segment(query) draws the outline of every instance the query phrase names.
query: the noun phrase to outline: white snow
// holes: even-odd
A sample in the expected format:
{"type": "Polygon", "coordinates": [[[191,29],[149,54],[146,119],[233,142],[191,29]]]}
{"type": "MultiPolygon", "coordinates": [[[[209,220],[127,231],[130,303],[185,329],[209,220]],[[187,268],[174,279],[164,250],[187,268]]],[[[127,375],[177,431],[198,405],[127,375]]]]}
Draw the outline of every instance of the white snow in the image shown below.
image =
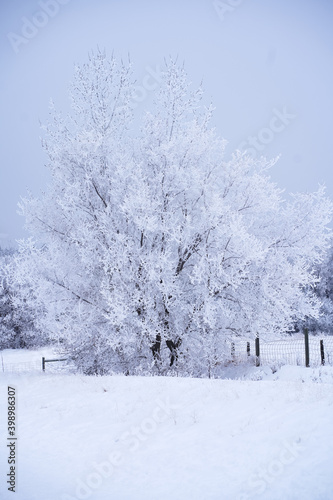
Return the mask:
{"type": "MultiPolygon", "coordinates": [[[[58,372],[0,373],[1,446],[0,451],[0,498],[20,500],[67,500],[71,499],[112,500],[238,500],[250,499],[285,500],[291,499],[314,500],[331,500],[333,496],[333,367],[308,368],[297,366],[285,366],[273,373],[270,367],[232,366],[225,369],[225,380],[211,380],[184,378],[107,376],[91,377],[58,372]],[[7,490],[8,455],[6,422],[8,385],[17,389],[17,490],[15,494],[7,490]]],[[[20,360],[41,358],[42,353],[3,351],[3,357],[20,360]]]]}

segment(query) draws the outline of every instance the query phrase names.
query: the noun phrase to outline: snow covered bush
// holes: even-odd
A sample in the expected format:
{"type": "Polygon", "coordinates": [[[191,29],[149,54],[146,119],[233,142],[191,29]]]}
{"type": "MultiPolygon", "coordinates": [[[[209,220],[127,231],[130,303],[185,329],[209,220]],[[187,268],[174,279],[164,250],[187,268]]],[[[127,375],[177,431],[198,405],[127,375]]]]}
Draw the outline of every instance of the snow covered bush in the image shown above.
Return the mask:
{"type": "Polygon", "coordinates": [[[133,85],[130,68],[99,52],[81,67],[77,67],[71,89],[72,115],[65,119],[52,108],[52,120],[46,128],[45,149],[48,155],[52,181],[48,191],[39,198],[23,199],[20,209],[37,243],[35,248],[29,247],[29,263],[24,272],[34,283],[37,300],[44,304],[46,314],[41,320],[46,334],[62,339],[68,354],[85,373],[166,373],[170,370],[197,375],[214,374],[223,360],[226,340],[229,336],[274,337],[285,332],[297,317],[317,316],[319,303],[311,292],[304,294],[302,289],[314,284],[313,263],[320,262],[326,249],[332,206],[321,187],[315,194],[296,194],[287,202],[282,199],[282,193],[270,180],[268,171],[275,161],[255,160],[239,152],[225,159],[225,144],[209,126],[212,110],[201,105],[202,89],[191,91],[184,69],[171,61],[167,64],[153,110],[145,113],[139,134],[131,130],[133,85]]]}

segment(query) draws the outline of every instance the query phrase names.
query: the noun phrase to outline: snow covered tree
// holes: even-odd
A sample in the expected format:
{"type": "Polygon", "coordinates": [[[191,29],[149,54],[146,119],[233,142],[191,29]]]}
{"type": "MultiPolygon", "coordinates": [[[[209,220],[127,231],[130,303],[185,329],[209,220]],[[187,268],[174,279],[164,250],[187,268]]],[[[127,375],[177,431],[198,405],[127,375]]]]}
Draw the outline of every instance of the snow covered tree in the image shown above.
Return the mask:
{"type": "Polygon", "coordinates": [[[38,199],[30,198],[22,201],[21,210],[36,241],[44,245],[43,249],[29,247],[29,265],[25,267],[26,278],[33,281],[37,300],[44,305],[43,329],[54,338],[61,338],[69,355],[85,373],[166,373],[170,370],[198,375],[215,374],[225,355],[225,341],[231,336],[274,336],[283,334],[298,317],[318,315],[319,302],[311,291],[306,294],[301,290],[314,284],[313,264],[321,261],[326,250],[332,206],[321,187],[315,194],[296,194],[288,203],[282,199],[282,192],[271,182],[268,171],[275,161],[254,160],[239,152],[225,159],[225,144],[209,126],[212,110],[201,105],[202,89],[192,91],[184,69],[172,61],[166,64],[162,84],[156,95],[154,109],[144,115],[140,132],[136,137],[130,128],[132,115],[131,100],[134,90],[130,68],[99,52],[83,66],[76,69],[72,90],[73,114],[66,119],[52,110],[53,121],[46,128],[45,149],[48,155],[52,182],[47,192],[38,199]]]}

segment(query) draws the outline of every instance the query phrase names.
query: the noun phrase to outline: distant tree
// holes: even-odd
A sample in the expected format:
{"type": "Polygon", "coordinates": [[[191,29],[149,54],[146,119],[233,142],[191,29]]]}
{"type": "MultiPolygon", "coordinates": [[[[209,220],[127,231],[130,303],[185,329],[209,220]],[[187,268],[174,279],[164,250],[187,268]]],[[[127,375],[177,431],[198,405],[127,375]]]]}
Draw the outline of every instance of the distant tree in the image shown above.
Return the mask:
{"type": "Polygon", "coordinates": [[[199,375],[214,374],[225,353],[225,340],[231,336],[272,337],[283,334],[298,317],[318,316],[319,302],[309,288],[315,281],[311,266],[322,261],[328,237],[327,225],[331,217],[332,205],[325,197],[323,187],[313,194],[296,194],[289,203],[282,199],[281,192],[270,180],[268,170],[274,163],[264,159],[254,160],[238,151],[228,160],[224,158],[225,141],[218,138],[209,125],[212,109],[201,106],[202,89],[191,91],[184,69],[171,61],[166,66],[154,110],[145,114],[140,135],[134,139],[130,126],[132,115],[131,103],[134,90],[130,68],[99,53],[76,71],[71,94],[74,113],[66,119],[52,110],[53,121],[46,128],[45,149],[48,155],[52,182],[47,192],[38,199],[24,199],[20,208],[37,243],[44,244],[43,251],[30,245],[23,275],[34,284],[35,300],[44,305],[46,315],[41,318],[42,327],[50,336],[62,338],[68,354],[85,373],[106,373],[111,371],[127,373],[167,372],[172,370],[199,375]]]}
{"type": "Polygon", "coordinates": [[[25,279],[22,287],[16,273],[16,260],[18,253],[13,249],[0,249],[0,349],[13,348],[28,348],[40,346],[43,342],[35,322],[35,314],[38,312],[28,304],[26,297],[33,292],[25,279]]]}
{"type": "Polygon", "coordinates": [[[325,260],[316,266],[314,271],[319,281],[315,285],[314,290],[315,294],[321,302],[320,313],[318,317],[314,318],[313,317],[305,318],[298,326],[302,329],[306,327],[313,333],[321,334],[321,333],[333,335],[333,240],[332,240],[325,260]]]}

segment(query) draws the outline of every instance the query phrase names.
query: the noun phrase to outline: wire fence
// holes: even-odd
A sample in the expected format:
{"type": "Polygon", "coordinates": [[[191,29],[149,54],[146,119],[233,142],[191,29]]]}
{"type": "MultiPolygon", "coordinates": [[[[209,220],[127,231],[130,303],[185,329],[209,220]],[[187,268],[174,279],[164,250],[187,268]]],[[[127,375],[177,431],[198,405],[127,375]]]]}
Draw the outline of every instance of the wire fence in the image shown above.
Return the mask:
{"type": "Polygon", "coordinates": [[[308,366],[333,365],[333,336],[327,336],[323,337],[315,336],[308,336],[308,349],[306,343],[306,335],[302,338],[294,338],[271,341],[263,341],[258,338],[259,353],[256,349],[256,342],[253,340],[233,340],[229,341],[230,356],[232,361],[239,363],[252,362],[255,360],[256,364],[267,365],[276,363],[279,364],[308,366]]]}

